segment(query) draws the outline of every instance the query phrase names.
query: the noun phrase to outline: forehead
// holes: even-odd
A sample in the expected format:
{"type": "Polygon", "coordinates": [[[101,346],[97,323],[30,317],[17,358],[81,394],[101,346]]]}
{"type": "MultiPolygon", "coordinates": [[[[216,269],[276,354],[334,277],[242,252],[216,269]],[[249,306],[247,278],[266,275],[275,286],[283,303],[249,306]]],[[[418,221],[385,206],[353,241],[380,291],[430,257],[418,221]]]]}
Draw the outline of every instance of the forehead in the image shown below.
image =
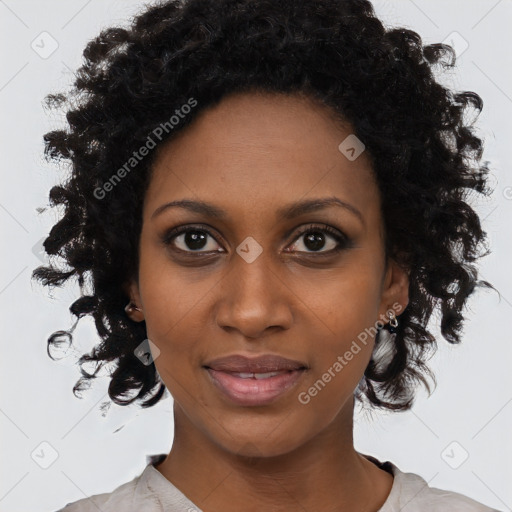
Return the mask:
{"type": "Polygon", "coordinates": [[[364,151],[355,159],[351,160],[339,149],[339,145],[354,133],[349,123],[343,125],[336,120],[328,108],[307,97],[292,95],[244,93],[230,96],[215,106],[204,111],[182,132],[160,149],[154,164],[150,185],[145,199],[146,216],[162,203],[185,197],[199,199],[224,206],[235,215],[242,216],[248,211],[258,211],[309,197],[335,196],[354,205],[369,216],[378,215],[379,197],[369,156],[364,151]]]}

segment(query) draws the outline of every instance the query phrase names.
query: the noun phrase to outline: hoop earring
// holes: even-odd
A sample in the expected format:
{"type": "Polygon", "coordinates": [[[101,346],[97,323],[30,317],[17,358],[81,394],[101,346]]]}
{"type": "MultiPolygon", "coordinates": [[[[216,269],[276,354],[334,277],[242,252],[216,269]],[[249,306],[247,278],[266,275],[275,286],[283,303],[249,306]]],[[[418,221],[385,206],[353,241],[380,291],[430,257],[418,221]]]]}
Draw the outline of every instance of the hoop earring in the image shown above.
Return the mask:
{"type": "Polygon", "coordinates": [[[397,329],[398,323],[397,317],[393,311],[388,311],[387,315],[390,320],[387,326],[388,331],[392,334],[396,333],[397,329]]]}

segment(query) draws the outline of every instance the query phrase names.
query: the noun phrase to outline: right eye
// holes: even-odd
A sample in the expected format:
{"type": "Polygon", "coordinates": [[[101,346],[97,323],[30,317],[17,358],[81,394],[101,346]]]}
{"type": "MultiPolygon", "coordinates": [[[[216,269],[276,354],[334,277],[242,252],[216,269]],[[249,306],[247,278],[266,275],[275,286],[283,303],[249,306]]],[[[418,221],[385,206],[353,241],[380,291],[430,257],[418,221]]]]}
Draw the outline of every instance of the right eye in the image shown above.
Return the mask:
{"type": "Polygon", "coordinates": [[[179,226],[181,227],[174,228],[164,234],[163,239],[164,243],[172,248],[182,252],[191,253],[201,253],[224,252],[224,250],[215,249],[215,245],[220,246],[214,243],[209,243],[208,238],[215,239],[207,228],[200,226],[179,226]]]}

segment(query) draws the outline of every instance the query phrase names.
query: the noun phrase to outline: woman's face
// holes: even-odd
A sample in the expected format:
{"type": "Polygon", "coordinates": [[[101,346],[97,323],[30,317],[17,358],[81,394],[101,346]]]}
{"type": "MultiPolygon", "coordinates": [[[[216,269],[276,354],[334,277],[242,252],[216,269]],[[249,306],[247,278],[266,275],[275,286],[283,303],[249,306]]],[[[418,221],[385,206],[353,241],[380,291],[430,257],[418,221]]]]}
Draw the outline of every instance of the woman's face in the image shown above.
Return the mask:
{"type": "Polygon", "coordinates": [[[138,283],[131,283],[130,296],[144,313],[132,313],[132,318],[146,321],[148,337],[160,352],[155,359],[156,368],[175,400],[175,413],[193,426],[196,432],[233,453],[257,452],[275,456],[301,445],[336,425],[336,421],[352,413],[352,396],[372,354],[376,322],[386,323],[388,310],[399,314],[407,304],[408,275],[392,262],[386,267],[379,193],[367,154],[338,149],[340,144],[353,132],[348,124],[343,130],[322,107],[300,96],[242,94],[231,96],[207,111],[159,152],[144,204],[138,283]],[[252,358],[271,353],[300,363],[306,370],[284,371],[273,377],[233,376],[231,366],[212,371],[206,367],[215,359],[238,354],[252,358]],[[205,202],[222,215],[197,207],[161,207],[171,201],[205,202]],[[301,203],[329,199],[340,200],[320,207],[289,207],[301,203]],[[184,226],[190,230],[165,240],[170,229],[184,226]],[[225,392],[212,375],[224,382],[225,392]],[[311,234],[302,232],[312,226],[311,234]]]}

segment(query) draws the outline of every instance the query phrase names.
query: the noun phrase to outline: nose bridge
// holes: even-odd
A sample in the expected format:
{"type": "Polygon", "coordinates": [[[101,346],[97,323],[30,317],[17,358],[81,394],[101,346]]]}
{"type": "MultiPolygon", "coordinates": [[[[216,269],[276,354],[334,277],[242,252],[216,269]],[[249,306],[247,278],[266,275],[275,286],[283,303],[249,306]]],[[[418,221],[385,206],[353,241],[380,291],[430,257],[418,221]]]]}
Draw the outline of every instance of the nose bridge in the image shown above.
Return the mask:
{"type": "Polygon", "coordinates": [[[272,260],[273,258],[268,249],[264,249],[260,244],[250,237],[247,238],[236,249],[236,256],[234,255],[230,270],[231,278],[231,293],[235,294],[238,304],[248,301],[254,301],[255,306],[259,304],[263,305],[273,299],[274,294],[272,288],[276,288],[275,277],[275,271],[271,272],[272,260]]]}
{"type": "Polygon", "coordinates": [[[291,314],[288,305],[284,286],[278,276],[278,270],[272,268],[275,260],[268,250],[264,250],[254,239],[250,240],[245,239],[237,248],[222,287],[223,291],[217,321],[220,326],[236,328],[248,337],[258,337],[268,327],[277,325],[288,328],[291,318],[291,314]]]}

